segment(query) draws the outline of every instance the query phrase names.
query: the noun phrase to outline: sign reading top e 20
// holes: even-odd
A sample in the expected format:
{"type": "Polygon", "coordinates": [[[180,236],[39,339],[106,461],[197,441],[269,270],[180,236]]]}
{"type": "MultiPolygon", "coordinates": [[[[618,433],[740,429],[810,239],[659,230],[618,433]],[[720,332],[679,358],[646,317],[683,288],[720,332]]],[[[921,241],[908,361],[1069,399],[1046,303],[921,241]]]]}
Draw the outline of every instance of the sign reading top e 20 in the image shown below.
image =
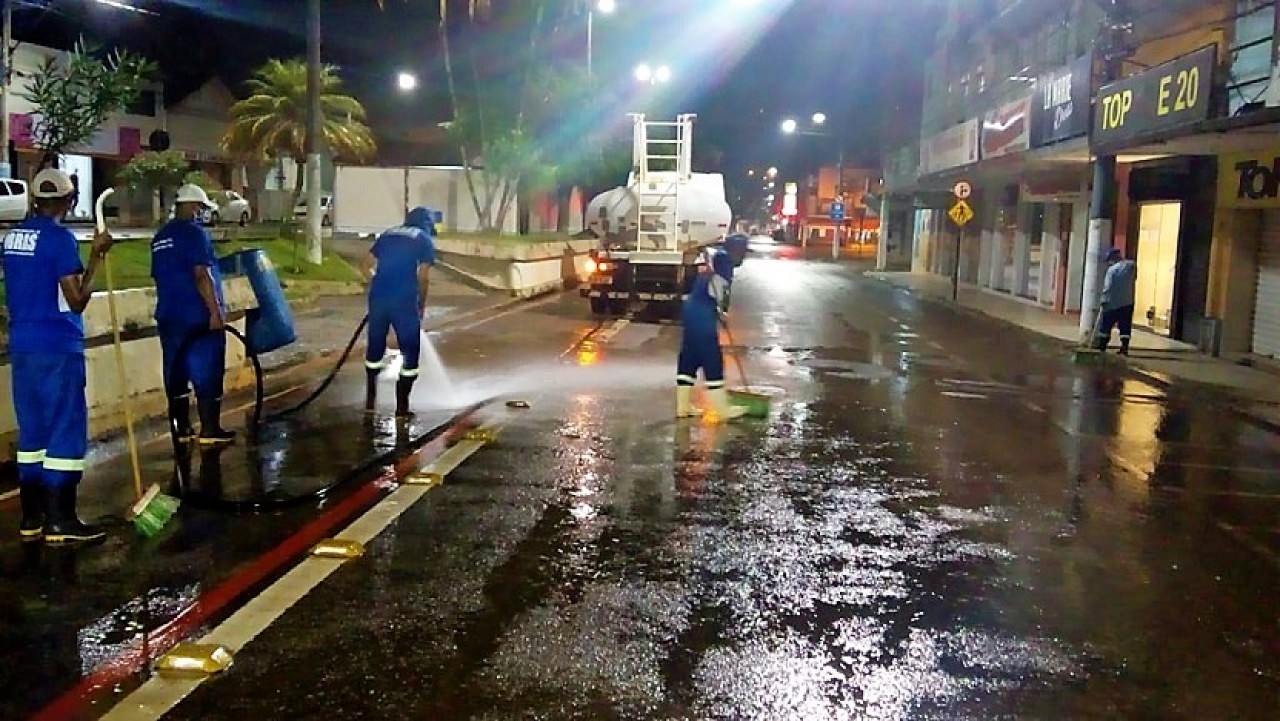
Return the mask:
{"type": "Polygon", "coordinates": [[[1209,46],[1136,75],[1106,86],[1099,91],[1092,138],[1094,146],[1114,146],[1153,132],[1174,128],[1207,119],[1210,114],[1212,79],[1217,47],[1209,46]]]}

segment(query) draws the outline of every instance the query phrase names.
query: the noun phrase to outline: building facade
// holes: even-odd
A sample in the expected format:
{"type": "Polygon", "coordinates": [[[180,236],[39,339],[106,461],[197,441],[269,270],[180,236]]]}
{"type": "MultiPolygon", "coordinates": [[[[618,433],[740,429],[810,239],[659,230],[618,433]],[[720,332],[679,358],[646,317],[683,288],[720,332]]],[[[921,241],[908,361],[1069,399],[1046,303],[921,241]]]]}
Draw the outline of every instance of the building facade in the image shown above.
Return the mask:
{"type": "Polygon", "coordinates": [[[1085,304],[1086,274],[1098,271],[1097,255],[1117,247],[1139,263],[1136,324],[1152,332],[1229,353],[1280,357],[1280,159],[1280,83],[1276,83],[1276,4],[1260,0],[1120,0],[1109,17],[1100,3],[1053,0],[953,1],[927,66],[919,142],[886,154],[884,214],[887,226],[879,256],[879,267],[958,276],[963,283],[1061,313],[1078,313],[1085,304]],[[1116,156],[1116,206],[1111,231],[1100,248],[1088,250],[1094,159],[1098,155],[1116,156]],[[944,212],[956,202],[951,189],[961,179],[971,184],[975,219],[961,230],[944,212]]]}
{"type": "MultiPolygon", "coordinates": [[[[220,140],[227,127],[234,97],[221,81],[215,79],[183,98],[167,98],[163,86],[156,84],[144,90],[136,102],[122,112],[110,115],[93,138],[60,159],[60,166],[75,176],[81,190],[81,202],[71,212],[71,220],[90,220],[92,199],[105,188],[115,186],[120,169],[133,157],[149,147],[151,135],[156,130],[166,131],[170,138],[170,149],[182,152],[196,169],[202,170],[226,187],[238,190],[243,188],[244,173],[235,173],[236,164],[220,150],[220,140]]],[[[13,72],[11,94],[8,101],[15,177],[30,178],[40,164],[41,152],[36,148],[33,135],[36,108],[25,98],[25,87],[48,59],[65,56],[64,51],[23,43],[12,54],[13,72]]],[[[125,191],[112,199],[123,215],[138,213],[149,218],[152,199],[135,197],[125,191]]]]}
{"type": "Polygon", "coordinates": [[[806,178],[798,198],[798,235],[806,245],[832,245],[835,240],[837,229],[842,227],[841,242],[843,246],[876,245],[880,228],[879,205],[874,199],[881,186],[880,171],[868,168],[843,168],[843,184],[838,183],[839,172],[836,166],[821,167],[816,174],[806,178]],[[832,206],[842,194],[845,208],[843,222],[831,218],[832,206]]]}

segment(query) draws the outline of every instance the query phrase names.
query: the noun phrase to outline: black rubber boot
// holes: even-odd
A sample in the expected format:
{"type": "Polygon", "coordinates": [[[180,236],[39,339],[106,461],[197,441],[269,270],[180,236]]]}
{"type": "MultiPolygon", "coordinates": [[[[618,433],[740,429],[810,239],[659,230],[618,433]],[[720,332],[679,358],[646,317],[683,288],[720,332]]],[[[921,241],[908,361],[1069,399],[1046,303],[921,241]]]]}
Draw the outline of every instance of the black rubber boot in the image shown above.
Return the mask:
{"type": "Polygon", "coordinates": [[[376,407],[377,393],[377,384],[380,372],[380,369],[366,368],[366,386],[365,411],[370,413],[374,411],[376,407]]]}
{"type": "Polygon", "coordinates": [[[37,483],[20,483],[20,495],[22,516],[20,523],[20,535],[23,541],[40,539],[44,532],[44,503],[42,486],[37,483]]]}
{"type": "Polygon", "coordinates": [[[409,402],[413,386],[416,379],[411,377],[407,378],[402,377],[397,380],[395,392],[396,392],[396,410],[395,414],[398,419],[411,419],[413,415],[409,408],[409,402]]]}
{"type": "Polygon", "coordinates": [[[235,441],[236,433],[222,429],[220,424],[221,408],[221,399],[197,399],[197,404],[201,427],[199,443],[203,445],[211,445],[228,444],[235,441]]]}
{"type": "Polygon", "coordinates": [[[77,486],[73,484],[65,484],[59,487],[45,490],[45,512],[44,541],[49,544],[67,544],[100,542],[107,536],[101,529],[85,524],[79,520],[76,510],[77,486]]]}
{"type": "Polygon", "coordinates": [[[1122,336],[1120,340],[1121,340],[1121,344],[1119,352],[1120,355],[1127,356],[1129,355],[1130,338],[1122,336]]]}
{"type": "Polygon", "coordinates": [[[186,443],[195,439],[195,432],[191,424],[190,411],[190,395],[183,396],[169,399],[169,415],[171,422],[171,429],[179,442],[186,443]]]}

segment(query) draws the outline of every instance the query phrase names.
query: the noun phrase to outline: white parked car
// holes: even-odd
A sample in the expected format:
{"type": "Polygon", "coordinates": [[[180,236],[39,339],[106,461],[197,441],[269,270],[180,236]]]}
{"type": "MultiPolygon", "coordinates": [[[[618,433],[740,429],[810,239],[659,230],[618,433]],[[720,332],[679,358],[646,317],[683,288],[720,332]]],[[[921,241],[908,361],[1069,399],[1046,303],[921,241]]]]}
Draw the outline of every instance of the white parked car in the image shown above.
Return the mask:
{"type": "Polygon", "coordinates": [[[13,179],[0,180],[0,222],[20,222],[27,217],[29,210],[29,200],[28,187],[25,181],[13,179]]]}
{"type": "MultiPolygon", "coordinates": [[[[331,195],[322,195],[320,199],[321,215],[321,225],[327,227],[332,224],[333,200],[331,195]]],[[[305,221],[307,214],[307,204],[304,196],[295,208],[294,213],[294,217],[300,222],[305,221]]]]}
{"type": "Polygon", "coordinates": [[[210,211],[206,219],[207,223],[215,226],[223,222],[235,222],[242,226],[246,225],[252,220],[252,210],[249,202],[235,191],[226,190],[208,193],[210,200],[217,204],[218,208],[210,211]]]}

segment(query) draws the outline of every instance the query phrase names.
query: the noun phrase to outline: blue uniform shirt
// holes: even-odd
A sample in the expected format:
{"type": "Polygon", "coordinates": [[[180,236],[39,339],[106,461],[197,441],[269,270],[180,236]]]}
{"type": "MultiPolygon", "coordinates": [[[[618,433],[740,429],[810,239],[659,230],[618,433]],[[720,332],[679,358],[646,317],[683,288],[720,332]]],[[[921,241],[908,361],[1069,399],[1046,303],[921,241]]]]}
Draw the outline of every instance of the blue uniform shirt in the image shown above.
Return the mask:
{"type": "Polygon", "coordinates": [[[84,269],[74,235],[54,220],[43,216],[33,216],[6,235],[3,244],[3,258],[9,326],[9,351],[16,353],[84,353],[84,329],[82,316],[71,309],[61,289],[60,278],[81,273],[84,269]]]}
{"type": "Polygon", "coordinates": [[[727,252],[720,248],[713,247],[705,250],[704,255],[709,271],[701,270],[695,279],[686,303],[686,311],[709,313],[713,319],[716,310],[727,310],[729,293],[734,271],[732,259],[727,252]]]}
{"type": "Polygon", "coordinates": [[[225,310],[221,279],[210,236],[196,221],[170,220],[154,235],[151,248],[152,276],[156,283],[157,303],[155,318],[160,322],[187,327],[206,327],[210,320],[208,308],[199,293],[195,279],[195,268],[202,266],[208,267],[211,273],[219,307],[225,310]]]}
{"type": "Polygon", "coordinates": [[[381,234],[370,250],[378,262],[370,288],[369,297],[370,303],[418,302],[418,291],[417,274],[419,265],[433,265],[435,261],[434,243],[431,234],[417,227],[403,226],[390,229],[381,234]]]}

